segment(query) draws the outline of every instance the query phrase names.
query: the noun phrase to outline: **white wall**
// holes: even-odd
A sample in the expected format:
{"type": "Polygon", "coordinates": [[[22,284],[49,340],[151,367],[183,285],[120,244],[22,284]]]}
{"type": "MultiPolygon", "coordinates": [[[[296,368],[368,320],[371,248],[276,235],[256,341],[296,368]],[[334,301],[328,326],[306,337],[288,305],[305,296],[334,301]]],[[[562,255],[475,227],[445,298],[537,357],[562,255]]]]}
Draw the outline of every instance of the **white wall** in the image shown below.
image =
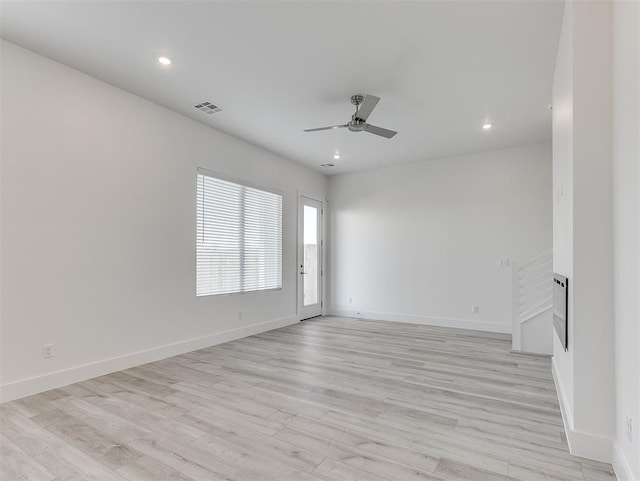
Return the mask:
{"type": "Polygon", "coordinates": [[[554,206],[554,271],[569,277],[569,349],[566,353],[554,337],[554,372],[571,452],[582,456],[611,462],[611,453],[614,416],[613,291],[612,147],[611,124],[612,119],[611,2],[567,2],[556,66],[553,89],[554,146],[553,159],[555,201],[554,206]]]}
{"type": "Polygon", "coordinates": [[[96,375],[296,321],[296,214],[298,193],[322,200],[326,194],[326,177],[254,147],[10,43],[2,42],[2,199],[2,315],[1,376],[4,400],[96,375]],[[195,179],[198,166],[283,192],[283,290],[274,292],[203,298],[195,298],[195,179]],[[54,344],[54,358],[44,360],[41,351],[43,343],[54,344]]]}
{"type": "MultiPolygon", "coordinates": [[[[569,279],[569,298],[573,300],[573,178],[572,174],[573,160],[573,15],[565,8],[554,76],[552,93],[553,113],[553,191],[554,196],[553,211],[553,232],[554,272],[564,275],[569,279]]],[[[557,335],[553,335],[554,349],[553,365],[559,379],[573,379],[573,339],[574,314],[573,309],[568,309],[568,328],[569,348],[565,353],[557,335]]],[[[558,382],[556,387],[563,406],[573,406],[574,401],[573,382],[558,382]]],[[[567,409],[566,416],[572,416],[574,411],[567,409]]],[[[572,418],[566,423],[573,424],[572,418]]]]}
{"type": "Polygon", "coordinates": [[[614,6],[613,27],[613,67],[614,81],[613,98],[614,116],[613,120],[614,222],[614,264],[615,336],[616,404],[614,465],[620,481],[640,480],[640,438],[637,433],[640,428],[640,208],[640,2],[616,2],[614,6]],[[626,420],[627,414],[633,418],[632,443],[626,437],[626,420]]]}
{"type": "Polygon", "coordinates": [[[549,143],[403,165],[332,177],[329,181],[329,261],[330,311],[339,314],[507,332],[511,332],[511,269],[498,267],[498,259],[503,258],[524,262],[550,248],[552,243],[551,156],[549,143]],[[479,314],[472,314],[472,305],[479,305],[479,314]]]}

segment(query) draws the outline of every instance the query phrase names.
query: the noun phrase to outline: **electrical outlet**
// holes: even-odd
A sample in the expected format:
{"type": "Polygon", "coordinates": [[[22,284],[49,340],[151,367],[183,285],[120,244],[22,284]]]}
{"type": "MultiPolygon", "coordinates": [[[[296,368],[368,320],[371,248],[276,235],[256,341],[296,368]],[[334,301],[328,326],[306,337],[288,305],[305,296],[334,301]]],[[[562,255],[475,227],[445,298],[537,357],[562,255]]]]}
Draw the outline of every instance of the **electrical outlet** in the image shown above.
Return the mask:
{"type": "Polygon", "coordinates": [[[626,416],[626,436],[629,443],[632,443],[633,439],[633,425],[631,416],[628,413],[626,416]]]}
{"type": "Polygon", "coordinates": [[[42,347],[42,354],[43,358],[48,359],[53,357],[53,344],[44,344],[42,347]]]}
{"type": "Polygon", "coordinates": [[[240,321],[243,317],[243,313],[239,311],[238,314],[238,318],[240,321]]]}
{"type": "Polygon", "coordinates": [[[477,314],[479,313],[479,306],[477,305],[473,305],[472,308],[472,313],[477,314]]]}
{"type": "Polygon", "coordinates": [[[510,262],[508,258],[501,258],[500,260],[499,258],[498,266],[501,267],[508,267],[510,262]]]}
{"type": "Polygon", "coordinates": [[[352,297],[349,297],[348,299],[348,303],[351,304],[352,302],[352,297]]]}

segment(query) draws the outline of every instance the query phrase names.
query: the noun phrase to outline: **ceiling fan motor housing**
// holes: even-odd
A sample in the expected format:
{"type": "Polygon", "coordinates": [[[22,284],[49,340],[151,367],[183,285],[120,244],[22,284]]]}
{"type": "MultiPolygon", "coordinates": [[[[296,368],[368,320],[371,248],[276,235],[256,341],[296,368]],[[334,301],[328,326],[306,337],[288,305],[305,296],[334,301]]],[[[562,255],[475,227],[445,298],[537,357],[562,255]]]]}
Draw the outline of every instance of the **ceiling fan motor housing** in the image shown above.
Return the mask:
{"type": "Polygon", "coordinates": [[[360,119],[355,118],[355,114],[351,120],[348,124],[348,130],[352,131],[353,132],[359,132],[364,131],[367,124],[363,121],[360,119]]]}

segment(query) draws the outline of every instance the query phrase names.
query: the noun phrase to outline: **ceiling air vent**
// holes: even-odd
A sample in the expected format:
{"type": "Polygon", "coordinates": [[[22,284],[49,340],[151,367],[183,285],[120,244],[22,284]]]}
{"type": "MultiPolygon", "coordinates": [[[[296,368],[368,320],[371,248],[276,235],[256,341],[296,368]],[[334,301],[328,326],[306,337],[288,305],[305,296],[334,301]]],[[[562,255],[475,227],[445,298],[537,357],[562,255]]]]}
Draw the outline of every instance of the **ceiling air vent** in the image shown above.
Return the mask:
{"type": "Polygon", "coordinates": [[[322,164],[319,166],[326,168],[330,168],[335,166],[335,164],[331,163],[324,163],[326,164],[322,164]]]}
{"type": "Polygon", "coordinates": [[[204,101],[194,105],[194,109],[195,108],[207,114],[213,114],[221,111],[223,110],[219,107],[208,101],[204,101]]]}

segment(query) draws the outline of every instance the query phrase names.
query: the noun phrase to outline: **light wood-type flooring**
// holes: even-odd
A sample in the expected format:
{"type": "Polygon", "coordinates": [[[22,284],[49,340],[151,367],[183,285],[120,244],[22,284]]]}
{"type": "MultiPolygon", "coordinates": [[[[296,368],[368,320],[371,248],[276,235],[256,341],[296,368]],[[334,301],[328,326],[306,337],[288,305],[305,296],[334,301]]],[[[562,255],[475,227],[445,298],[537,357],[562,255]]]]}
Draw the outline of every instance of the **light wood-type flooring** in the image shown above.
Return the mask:
{"type": "Polygon", "coordinates": [[[459,480],[472,481],[613,480],[611,466],[569,455],[548,357],[511,354],[508,335],[396,323],[325,317],[112,374],[0,405],[0,478],[4,481],[96,480],[203,481],[368,481],[459,480]]]}

